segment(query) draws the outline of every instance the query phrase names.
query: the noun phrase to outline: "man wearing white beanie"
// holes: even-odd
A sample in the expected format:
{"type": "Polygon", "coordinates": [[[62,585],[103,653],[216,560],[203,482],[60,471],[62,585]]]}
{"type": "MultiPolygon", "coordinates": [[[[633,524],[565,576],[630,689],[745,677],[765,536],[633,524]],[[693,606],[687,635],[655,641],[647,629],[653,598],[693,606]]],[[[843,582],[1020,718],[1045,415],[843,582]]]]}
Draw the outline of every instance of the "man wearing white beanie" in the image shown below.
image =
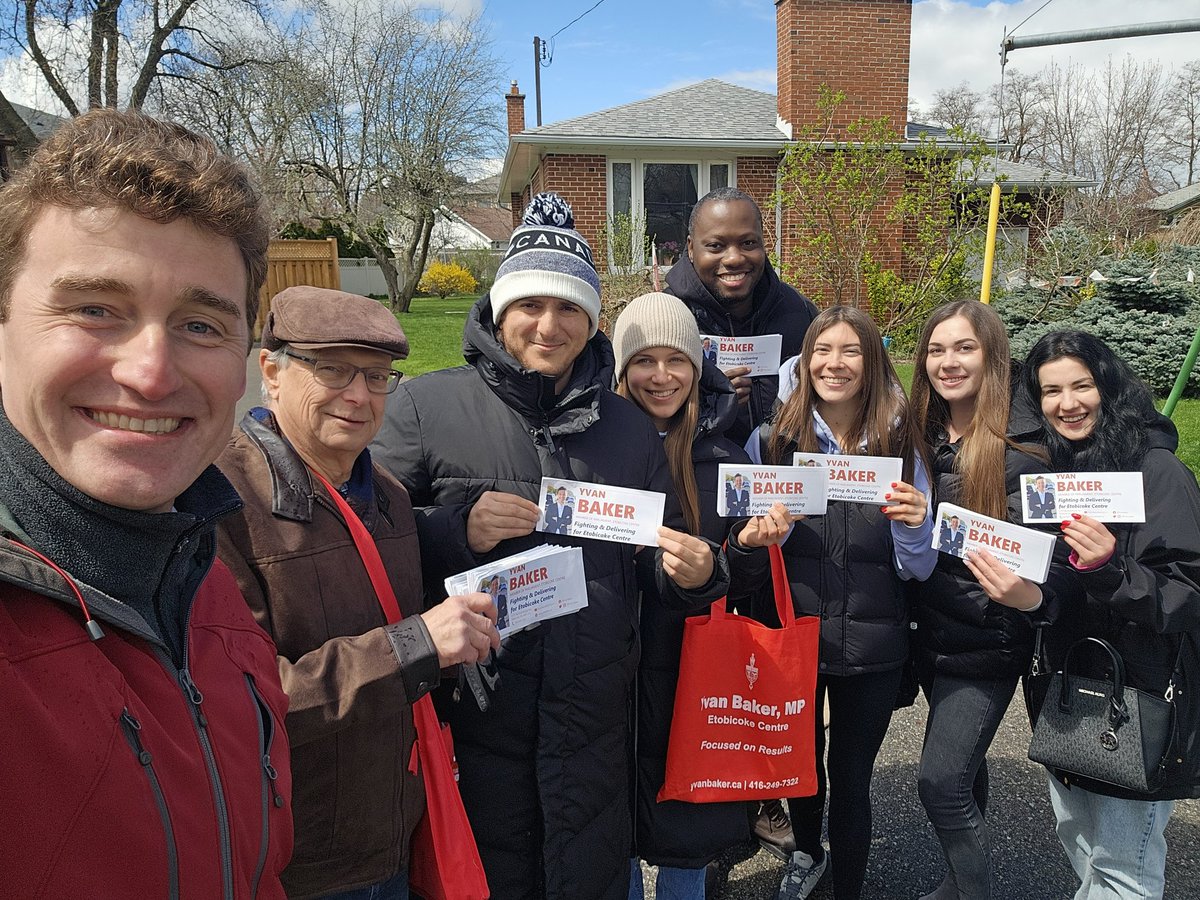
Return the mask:
{"type": "Polygon", "coordinates": [[[644,413],[613,392],[613,346],[599,329],[600,287],[587,242],[574,228],[570,206],[553,194],[535,197],[514,235],[492,291],[472,308],[464,333],[465,366],[422,376],[402,384],[391,400],[371,455],[408,487],[416,511],[427,585],[440,585],[446,576],[547,542],[583,547],[588,607],[506,638],[496,659],[499,681],[490,678],[485,712],[469,692],[443,691],[434,699],[453,729],[463,797],[495,899],[624,900],[628,893],[631,832],[628,785],[628,702],[637,663],[637,601],[639,577],[655,580],[664,602],[684,609],[701,606],[724,594],[729,580],[725,560],[715,545],[679,533],[683,523],[660,439],[644,413]],[[658,549],[637,555],[632,545],[532,532],[539,518],[540,483],[544,477],[624,486],[668,495],[658,549]]]}

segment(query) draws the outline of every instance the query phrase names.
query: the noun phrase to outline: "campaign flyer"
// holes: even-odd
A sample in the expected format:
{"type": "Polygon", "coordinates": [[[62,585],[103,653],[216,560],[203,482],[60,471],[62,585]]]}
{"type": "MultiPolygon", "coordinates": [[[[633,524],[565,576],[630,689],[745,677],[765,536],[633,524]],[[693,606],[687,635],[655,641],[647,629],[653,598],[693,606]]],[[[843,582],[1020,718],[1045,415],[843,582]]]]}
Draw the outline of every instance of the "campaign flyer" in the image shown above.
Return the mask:
{"type": "Polygon", "coordinates": [[[739,337],[730,337],[710,335],[701,335],[703,356],[723,371],[736,367],[748,366],[751,370],[748,376],[776,375],[780,366],[782,347],[782,334],[768,334],[739,337]]]}
{"type": "Polygon", "coordinates": [[[588,605],[582,553],[582,548],[550,545],[546,544],[472,569],[445,579],[444,585],[448,594],[457,595],[478,591],[489,594],[497,606],[497,629],[502,637],[542,621],[571,613],[588,605]]]}
{"type": "Polygon", "coordinates": [[[721,464],[718,468],[717,511],[721,517],[740,518],[765,514],[775,502],[782,502],[793,515],[824,515],[827,507],[828,468],[817,466],[766,466],[721,464]]]}
{"type": "Polygon", "coordinates": [[[1087,515],[1101,522],[1123,522],[1138,523],[1146,521],[1142,472],[1091,472],[1087,473],[1041,473],[1022,476],[1023,521],[1028,523],[1064,520],[1074,514],[1087,515]]]}
{"type": "Polygon", "coordinates": [[[875,505],[886,505],[887,501],[885,495],[890,491],[892,483],[900,481],[903,463],[900,458],[806,453],[796,452],[793,463],[797,466],[825,466],[828,470],[829,483],[827,490],[827,499],[875,505]]]}
{"type": "Polygon", "coordinates": [[[932,543],[934,549],[962,558],[972,550],[988,550],[1004,565],[1018,575],[1040,584],[1046,580],[1055,543],[1054,535],[988,517],[943,501],[937,508],[932,543]]]}
{"type": "Polygon", "coordinates": [[[658,541],[657,530],[663,523],[665,494],[608,485],[549,478],[543,478],[541,483],[542,513],[536,530],[549,533],[657,547],[658,541]]]}

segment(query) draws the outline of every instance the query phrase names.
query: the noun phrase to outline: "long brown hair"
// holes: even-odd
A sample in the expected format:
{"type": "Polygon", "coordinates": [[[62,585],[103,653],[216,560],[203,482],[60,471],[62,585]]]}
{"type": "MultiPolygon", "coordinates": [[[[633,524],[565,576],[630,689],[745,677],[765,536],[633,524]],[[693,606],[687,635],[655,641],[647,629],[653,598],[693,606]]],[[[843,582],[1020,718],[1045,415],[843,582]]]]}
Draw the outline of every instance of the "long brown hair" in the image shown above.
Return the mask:
{"type": "MultiPolygon", "coordinates": [[[[692,459],[693,444],[699,419],[699,388],[700,374],[693,365],[693,382],[688,397],[668,422],[664,444],[664,448],[672,478],[689,534],[698,535],[700,531],[699,494],[692,459]]],[[[629,392],[624,369],[616,389],[618,394],[636,404],[629,392]]]]}
{"type": "Polygon", "coordinates": [[[938,325],[955,317],[962,317],[970,324],[983,354],[984,367],[971,421],[962,436],[961,445],[954,462],[954,471],[962,477],[961,504],[979,513],[1001,519],[1007,517],[1007,497],[1005,483],[1005,451],[1008,446],[1019,447],[1007,437],[1011,398],[1011,361],[1008,337],[1002,321],[991,307],[975,300],[953,301],[936,309],[925,324],[920,337],[915,358],[911,401],[916,421],[921,433],[932,446],[949,422],[950,407],[933,386],[927,371],[928,348],[932,333],[938,325]]]}
{"type": "Polygon", "coordinates": [[[808,327],[795,368],[797,385],[777,414],[767,446],[765,461],[772,464],[791,465],[790,448],[804,452],[821,452],[813,420],[819,399],[808,365],[820,336],[839,323],[847,324],[859,338],[863,361],[863,383],[857,399],[859,405],[849,433],[856,438],[856,445],[841,449],[855,454],[864,443],[866,455],[901,457],[904,461],[904,479],[912,482],[915,455],[925,456],[922,439],[915,427],[904,393],[874,321],[862,311],[848,306],[835,306],[823,311],[808,327]]]}

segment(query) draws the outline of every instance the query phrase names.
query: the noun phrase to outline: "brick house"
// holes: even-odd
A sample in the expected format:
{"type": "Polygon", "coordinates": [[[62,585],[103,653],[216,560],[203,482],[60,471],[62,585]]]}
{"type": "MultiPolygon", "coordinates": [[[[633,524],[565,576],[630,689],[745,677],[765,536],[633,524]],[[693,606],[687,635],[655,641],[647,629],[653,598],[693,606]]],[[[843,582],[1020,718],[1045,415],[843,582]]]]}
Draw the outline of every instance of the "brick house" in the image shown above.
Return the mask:
{"type": "MultiPolygon", "coordinates": [[[[510,202],[515,224],[532,194],[547,190],[559,191],[573,204],[578,229],[597,247],[609,217],[619,212],[644,217],[646,231],[658,246],[685,245],[687,217],[696,200],[713,188],[732,185],[753,197],[763,210],[769,240],[778,259],[790,258],[787,236],[795,229],[772,205],[780,157],[796,133],[819,124],[818,89],[823,84],[846,95],[833,126],[845,140],[847,124],[862,119],[885,119],[900,147],[915,148],[920,132],[937,135],[939,130],[906,121],[912,0],[776,0],[778,95],[772,95],[712,79],[632,103],[531,129],[525,128],[524,99],[515,81],[506,97],[509,146],[500,177],[499,195],[510,202]]],[[[1089,182],[1003,161],[998,164],[1006,189],[1041,199],[1048,185],[1088,186],[1089,182]]],[[[879,262],[899,266],[903,229],[890,229],[879,262]]],[[[1028,223],[1009,222],[1009,239],[1028,242],[1028,223]]]]}

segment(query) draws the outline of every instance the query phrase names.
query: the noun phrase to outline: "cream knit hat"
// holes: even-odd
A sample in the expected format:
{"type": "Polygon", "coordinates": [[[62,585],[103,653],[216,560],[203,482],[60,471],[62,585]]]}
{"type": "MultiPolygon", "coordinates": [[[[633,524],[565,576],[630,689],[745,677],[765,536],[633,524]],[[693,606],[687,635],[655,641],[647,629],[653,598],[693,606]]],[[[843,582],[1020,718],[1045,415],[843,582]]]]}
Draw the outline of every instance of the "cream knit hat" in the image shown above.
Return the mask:
{"type": "Polygon", "coordinates": [[[635,354],[652,347],[667,347],[678,350],[687,356],[698,372],[702,369],[701,340],[695,318],[686,305],[676,297],[663,293],[649,293],[633,299],[619,315],[615,324],[612,341],[617,364],[617,379],[621,378],[630,360],[635,354]]]}

